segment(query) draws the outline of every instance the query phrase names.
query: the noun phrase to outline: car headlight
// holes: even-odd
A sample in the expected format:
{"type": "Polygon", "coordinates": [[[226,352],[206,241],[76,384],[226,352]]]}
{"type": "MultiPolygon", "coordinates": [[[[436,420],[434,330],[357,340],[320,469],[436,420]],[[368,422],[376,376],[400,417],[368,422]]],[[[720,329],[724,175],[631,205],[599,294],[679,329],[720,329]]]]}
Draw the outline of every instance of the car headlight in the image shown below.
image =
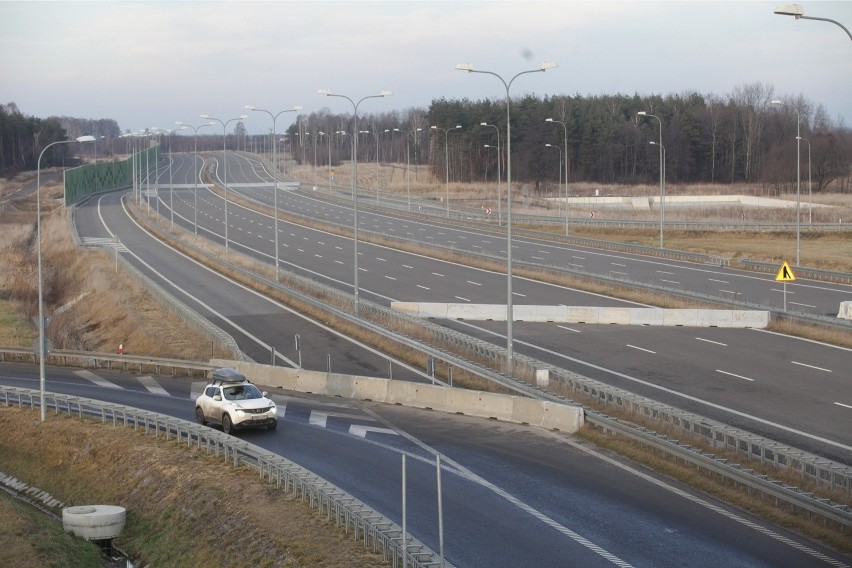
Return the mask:
{"type": "Polygon", "coordinates": [[[242,410],[237,410],[236,413],[238,417],[243,417],[245,416],[245,412],[242,410]]]}
{"type": "Polygon", "coordinates": [[[277,412],[277,408],[273,405],[270,410],[270,414],[275,415],[277,412]]]}

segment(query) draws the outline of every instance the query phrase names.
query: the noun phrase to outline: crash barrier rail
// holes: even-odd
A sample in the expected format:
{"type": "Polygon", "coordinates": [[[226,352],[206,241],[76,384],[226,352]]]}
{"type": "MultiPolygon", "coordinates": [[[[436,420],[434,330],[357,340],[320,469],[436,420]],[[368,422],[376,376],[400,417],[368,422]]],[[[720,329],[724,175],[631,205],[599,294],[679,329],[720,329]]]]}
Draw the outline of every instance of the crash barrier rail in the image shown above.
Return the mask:
{"type": "MultiPolygon", "coordinates": [[[[382,555],[385,561],[395,567],[400,565],[405,552],[405,563],[413,568],[440,565],[440,557],[424,544],[409,535],[403,535],[401,527],[356,498],[317,475],[283,457],[255,445],[206,426],[145,410],[74,396],[45,392],[45,410],[97,419],[104,423],[129,427],[168,441],[173,439],[180,445],[185,444],[188,449],[196,448],[221,459],[237,468],[243,465],[257,469],[260,478],[289,494],[295,495],[344,529],[348,535],[351,530],[355,540],[363,540],[364,547],[382,555]]],[[[36,390],[0,386],[4,406],[36,409],[40,407],[40,392],[36,390]]]]}
{"type": "MultiPolygon", "coordinates": [[[[46,352],[45,363],[65,366],[69,366],[69,362],[76,362],[78,366],[99,368],[104,366],[110,369],[119,368],[125,372],[137,369],[140,374],[153,368],[156,375],[161,375],[165,369],[170,369],[172,376],[178,375],[177,370],[183,370],[185,375],[191,375],[197,372],[207,372],[217,369],[213,364],[179,359],[94,352],[71,350],[51,350],[46,352]]],[[[38,364],[38,355],[33,349],[16,347],[0,346],[0,358],[3,362],[23,360],[34,364],[38,364]]]]}
{"type": "MultiPolygon", "coordinates": [[[[798,266],[792,266],[796,278],[805,278],[844,284],[852,284],[852,273],[838,272],[798,266]]],[[[743,259],[739,263],[745,267],[769,273],[778,273],[780,266],[776,263],[770,263],[754,261],[747,259],[743,259]]]]}
{"type": "MultiPolygon", "coordinates": [[[[494,370],[507,368],[507,349],[437,324],[395,312],[391,308],[360,299],[360,317],[354,316],[352,295],[286,271],[281,273],[300,288],[286,286],[243,268],[183,241],[183,245],[215,264],[221,264],[262,284],[278,290],[372,332],[448,365],[488,379],[516,392],[530,396],[565,403],[570,401],[494,370]],[[389,331],[390,324],[378,325],[373,321],[394,322],[395,329],[419,329],[431,333],[430,345],[397,331],[389,331]],[[331,306],[335,301],[349,308],[339,309],[331,306]]],[[[700,437],[715,447],[724,447],[754,460],[793,470],[820,486],[827,485],[831,489],[852,498],[852,469],[848,466],[789,446],[634,394],[542,362],[516,352],[514,360],[517,375],[532,374],[539,369],[549,370],[555,378],[582,397],[594,399],[605,405],[622,407],[628,413],[639,415],[700,437]]]]}
{"type": "MultiPolygon", "coordinates": [[[[233,337],[207,319],[202,317],[164,289],[136,267],[122,255],[117,253],[122,244],[117,240],[106,244],[102,239],[96,243],[84,243],[77,232],[74,217],[77,207],[69,207],[68,212],[73,241],[78,247],[87,248],[106,248],[113,247],[116,251],[115,258],[116,264],[121,266],[133,279],[142,284],[151,295],[166,309],[186,323],[211,338],[212,342],[217,342],[221,348],[238,360],[245,360],[246,356],[242,353],[233,337]]],[[[214,356],[214,348],[211,344],[211,357],[214,356]]]]}
{"type": "Polygon", "coordinates": [[[92,194],[129,186],[133,183],[133,160],[136,160],[137,176],[140,172],[139,167],[140,163],[157,164],[159,160],[160,154],[158,145],[154,145],[120,161],[102,162],[80,166],[64,171],[65,197],[65,205],[69,206],[92,194]]]}

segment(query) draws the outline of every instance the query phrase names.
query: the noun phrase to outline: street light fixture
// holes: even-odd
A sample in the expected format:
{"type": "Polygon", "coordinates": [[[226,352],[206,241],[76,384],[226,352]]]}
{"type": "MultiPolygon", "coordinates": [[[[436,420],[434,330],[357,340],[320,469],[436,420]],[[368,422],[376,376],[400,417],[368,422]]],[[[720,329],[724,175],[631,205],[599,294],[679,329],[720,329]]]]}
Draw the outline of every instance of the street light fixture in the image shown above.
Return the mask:
{"type": "Polygon", "coordinates": [[[545,122],[558,123],[563,127],[564,139],[564,167],[565,173],[564,177],[565,183],[565,195],[566,199],[565,204],[565,217],[566,223],[565,227],[566,235],[568,234],[568,171],[569,167],[568,158],[567,128],[566,124],[564,122],[555,120],[552,118],[546,118],[545,122]]]}
{"type": "Polygon", "coordinates": [[[376,146],[376,204],[379,205],[379,195],[380,185],[379,181],[380,175],[379,144],[379,138],[382,132],[387,133],[392,131],[389,129],[384,129],[383,131],[375,130],[376,146]]]}
{"type": "MultiPolygon", "coordinates": [[[[497,179],[497,192],[498,214],[498,226],[502,226],[502,202],[501,179],[501,162],[500,139],[499,128],[495,125],[489,124],[485,122],[481,122],[479,126],[494,128],[497,134],[497,166],[498,170],[497,179]]],[[[486,147],[490,147],[487,144],[486,147]]]]}
{"type": "Polygon", "coordinates": [[[208,126],[214,126],[215,122],[208,122],[207,124],[203,124],[196,127],[184,123],[178,120],[175,124],[181,127],[181,129],[188,128],[193,130],[194,134],[194,167],[195,171],[194,176],[194,233],[197,234],[198,232],[197,213],[198,209],[197,204],[197,186],[200,175],[197,164],[197,133],[198,129],[208,126]]]}
{"type": "Polygon", "coordinates": [[[384,90],[377,95],[371,95],[361,98],[357,103],[352,99],[345,95],[334,94],[328,89],[321,89],[317,92],[325,96],[343,98],[349,101],[353,107],[354,119],[352,155],[353,166],[352,173],[353,213],[354,253],[354,307],[355,315],[359,316],[359,297],[358,274],[358,230],[357,187],[357,169],[358,115],[357,113],[359,105],[365,100],[373,98],[381,98],[392,95],[392,92],[384,90]]]}
{"type": "Polygon", "coordinates": [[[263,109],[259,109],[252,105],[245,105],[245,109],[252,111],[263,112],[267,113],[273,119],[273,157],[274,179],[274,230],[275,236],[274,240],[275,254],[275,268],[276,282],[279,278],[279,249],[278,210],[278,174],[277,149],[276,138],[277,140],[276,122],[279,115],[286,112],[296,112],[302,109],[302,106],[297,105],[289,109],[283,110],[275,114],[270,111],[263,109]]]}
{"type": "Polygon", "coordinates": [[[45,152],[51,147],[57,145],[77,142],[92,143],[96,141],[95,136],[85,135],[72,140],[66,140],[56,141],[46,146],[40,153],[37,162],[37,251],[38,285],[39,339],[38,339],[40,390],[40,418],[43,423],[46,419],[45,394],[45,326],[43,290],[42,248],[41,229],[40,196],[40,162],[45,152]]]}
{"type": "Polygon", "coordinates": [[[507,128],[506,140],[507,148],[507,172],[506,176],[507,190],[507,372],[510,377],[513,373],[513,306],[512,283],[512,221],[511,214],[512,200],[511,169],[511,124],[510,111],[511,105],[510,88],[515,79],[522,75],[544,71],[558,67],[555,63],[546,62],[541,64],[538,69],[528,70],[517,73],[508,83],[499,74],[489,71],[474,69],[473,64],[456,64],[455,69],[472,73],[488,74],[496,77],[502,82],[506,92],[507,128]]]}
{"type": "Polygon", "coordinates": [[[227,136],[226,133],[227,124],[235,121],[247,119],[248,115],[241,115],[237,118],[230,119],[223,121],[208,114],[202,114],[200,117],[208,120],[217,122],[223,126],[223,172],[224,194],[224,220],[225,230],[224,234],[225,242],[225,247],[226,253],[229,249],[228,228],[228,189],[227,170],[226,147],[227,136]]]}
{"type": "MultiPolygon", "coordinates": [[[[797,131],[796,135],[797,145],[797,179],[796,192],[797,196],[796,215],[796,266],[800,266],[800,206],[801,202],[800,197],[801,173],[800,161],[800,140],[801,142],[800,128],[801,118],[799,109],[796,107],[797,123],[797,131]]],[[[772,99],[771,104],[779,106],[783,104],[780,99],[772,99]]]]}
{"type": "Polygon", "coordinates": [[[797,19],[806,19],[824,21],[834,23],[845,31],[852,41],[852,33],[844,26],[835,20],[826,18],[809,16],[805,16],[803,8],[797,4],[785,4],[777,7],[774,11],[775,14],[782,15],[793,16],[797,19]]]}
{"type": "Polygon", "coordinates": [[[445,135],[445,161],[446,183],[446,215],[449,219],[449,173],[448,150],[448,133],[462,128],[461,125],[457,125],[453,128],[449,129],[443,129],[436,126],[431,126],[431,130],[442,131],[445,135]]]}
{"type": "Polygon", "coordinates": [[[638,111],[637,116],[650,117],[657,119],[660,127],[659,134],[659,144],[660,148],[659,152],[660,166],[660,249],[664,248],[664,221],[665,215],[664,184],[665,176],[664,151],[662,143],[662,124],[661,120],[658,116],[646,113],[645,111],[638,111]]]}

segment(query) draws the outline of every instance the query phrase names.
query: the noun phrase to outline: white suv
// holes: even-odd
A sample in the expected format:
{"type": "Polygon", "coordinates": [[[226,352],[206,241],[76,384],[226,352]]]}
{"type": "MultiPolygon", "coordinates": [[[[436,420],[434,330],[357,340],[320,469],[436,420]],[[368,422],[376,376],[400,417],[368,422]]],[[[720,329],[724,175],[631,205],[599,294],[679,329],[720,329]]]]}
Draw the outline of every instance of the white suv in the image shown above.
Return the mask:
{"type": "Polygon", "coordinates": [[[210,423],[221,424],[224,432],[230,434],[237,429],[264,427],[273,431],[277,426],[277,409],[275,403],[268,398],[266,392],[262,392],[240,373],[234,369],[223,368],[213,372],[211,382],[197,399],[195,413],[197,422],[203,425],[210,423]]]}

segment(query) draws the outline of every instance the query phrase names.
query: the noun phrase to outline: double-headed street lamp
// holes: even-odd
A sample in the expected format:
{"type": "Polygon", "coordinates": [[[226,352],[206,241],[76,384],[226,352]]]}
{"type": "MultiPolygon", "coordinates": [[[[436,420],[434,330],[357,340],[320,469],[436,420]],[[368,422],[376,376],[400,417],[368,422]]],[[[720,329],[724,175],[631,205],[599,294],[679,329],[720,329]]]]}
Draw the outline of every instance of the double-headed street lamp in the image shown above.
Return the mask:
{"type": "Polygon", "coordinates": [[[664,178],[665,174],[664,161],[664,151],[662,143],[662,124],[661,120],[658,116],[646,113],[645,111],[638,111],[637,116],[650,117],[657,119],[659,124],[659,143],[660,148],[659,152],[660,166],[660,249],[664,248],[664,218],[665,214],[664,189],[664,178]]]}
{"type": "Polygon", "coordinates": [[[277,118],[280,114],[287,112],[296,112],[302,109],[302,106],[297,105],[289,109],[283,110],[275,114],[270,111],[263,109],[259,109],[252,105],[244,105],[247,110],[267,113],[273,119],[273,157],[274,179],[274,230],[275,236],[274,240],[275,254],[275,268],[276,282],[279,278],[279,241],[278,218],[278,175],[277,146],[276,142],[277,138],[276,124],[277,118]]]}
{"type": "Polygon", "coordinates": [[[74,140],[68,140],[56,141],[46,146],[40,153],[37,162],[37,252],[38,282],[39,348],[40,406],[40,418],[43,423],[46,419],[45,394],[45,325],[43,291],[42,247],[41,236],[40,189],[40,162],[45,152],[54,145],[78,142],[96,142],[95,136],[87,135],[79,137],[74,140]]]}
{"type": "Polygon", "coordinates": [[[197,189],[198,179],[200,176],[197,163],[198,156],[197,155],[197,133],[198,129],[208,126],[213,126],[215,122],[210,122],[200,125],[197,128],[179,121],[174,123],[183,129],[186,128],[192,129],[194,133],[194,214],[194,233],[198,234],[197,213],[198,209],[197,204],[197,189]]]}
{"type": "Polygon", "coordinates": [[[359,297],[358,274],[358,243],[357,188],[357,150],[358,134],[357,113],[359,105],[365,100],[373,98],[382,98],[391,95],[392,91],[382,91],[377,95],[366,96],[360,99],[357,103],[349,97],[344,95],[334,94],[328,89],[321,89],[317,92],[325,96],[343,98],[349,101],[353,107],[354,119],[352,155],[352,161],[353,163],[352,174],[353,211],[354,255],[354,307],[355,315],[359,316],[359,297]]]}
{"type": "Polygon", "coordinates": [[[457,64],[455,69],[472,73],[479,73],[492,75],[498,78],[504,86],[506,91],[507,129],[506,139],[507,151],[507,172],[506,176],[507,190],[507,373],[511,376],[513,372],[513,341],[512,337],[513,327],[512,264],[512,235],[511,216],[512,200],[511,169],[511,122],[510,111],[511,105],[510,88],[515,79],[522,75],[531,73],[542,72],[557,67],[556,63],[542,63],[540,68],[521,72],[517,74],[507,83],[499,74],[489,71],[477,70],[470,64],[457,64]]]}
{"type": "MultiPolygon", "coordinates": [[[[797,130],[796,134],[797,148],[797,177],[796,192],[797,196],[796,215],[796,266],[800,266],[800,207],[801,203],[800,196],[801,174],[800,145],[801,138],[800,131],[801,117],[799,109],[796,107],[797,123],[797,130]]],[[[777,105],[783,105],[781,99],[773,99],[770,104],[777,105]]]]}
{"type": "Polygon", "coordinates": [[[775,14],[793,16],[797,19],[806,19],[831,22],[843,29],[852,41],[852,33],[844,26],[838,22],[832,19],[819,17],[805,16],[803,8],[797,4],[785,4],[777,7],[774,11],[775,14]]]}
{"type": "Polygon", "coordinates": [[[552,118],[548,118],[544,121],[559,124],[563,127],[564,139],[564,167],[565,173],[564,177],[566,189],[565,194],[566,200],[565,202],[566,236],[568,233],[568,173],[569,166],[568,159],[567,127],[564,122],[555,120],[552,118]]]}
{"type": "Polygon", "coordinates": [[[442,131],[445,135],[445,161],[446,183],[446,215],[448,219],[450,214],[449,205],[449,172],[448,149],[448,133],[454,131],[461,129],[461,125],[457,125],[453,128],[447,129],[440,128],[436,126],[431,126],[431,130],[442,131]]]}
{"type": "Polygon", "coordinates": [[[225,241],[225,247],[226,253],[229,249],[228,228],[228,191],[227,170],[226,147],[227,136],[226,133],[227,124],[235,121],[247,119],[248,115],[240,115],[239,117],[223,121],[208,114],[202,114],[200,117],[208,120],[217,122],[223,126],[223,172],[224,194],[224,219],[225,231],[224,235],[225,241]]]}
{"type": "MultiPolygon", "coordinates": [[[[480,126],[491,128],[494,128],[497,134],[497,171],[498,169],[497,178],[497,193],[498,215],[498,226],[502,226],[502,203],[501,180],[501,164],[500,137],[499,128],[495,125],[484,122],[480,122],[480,126]]],[[[494,146],[485,145],[485,147],[492,147],[494,146]]]]}

